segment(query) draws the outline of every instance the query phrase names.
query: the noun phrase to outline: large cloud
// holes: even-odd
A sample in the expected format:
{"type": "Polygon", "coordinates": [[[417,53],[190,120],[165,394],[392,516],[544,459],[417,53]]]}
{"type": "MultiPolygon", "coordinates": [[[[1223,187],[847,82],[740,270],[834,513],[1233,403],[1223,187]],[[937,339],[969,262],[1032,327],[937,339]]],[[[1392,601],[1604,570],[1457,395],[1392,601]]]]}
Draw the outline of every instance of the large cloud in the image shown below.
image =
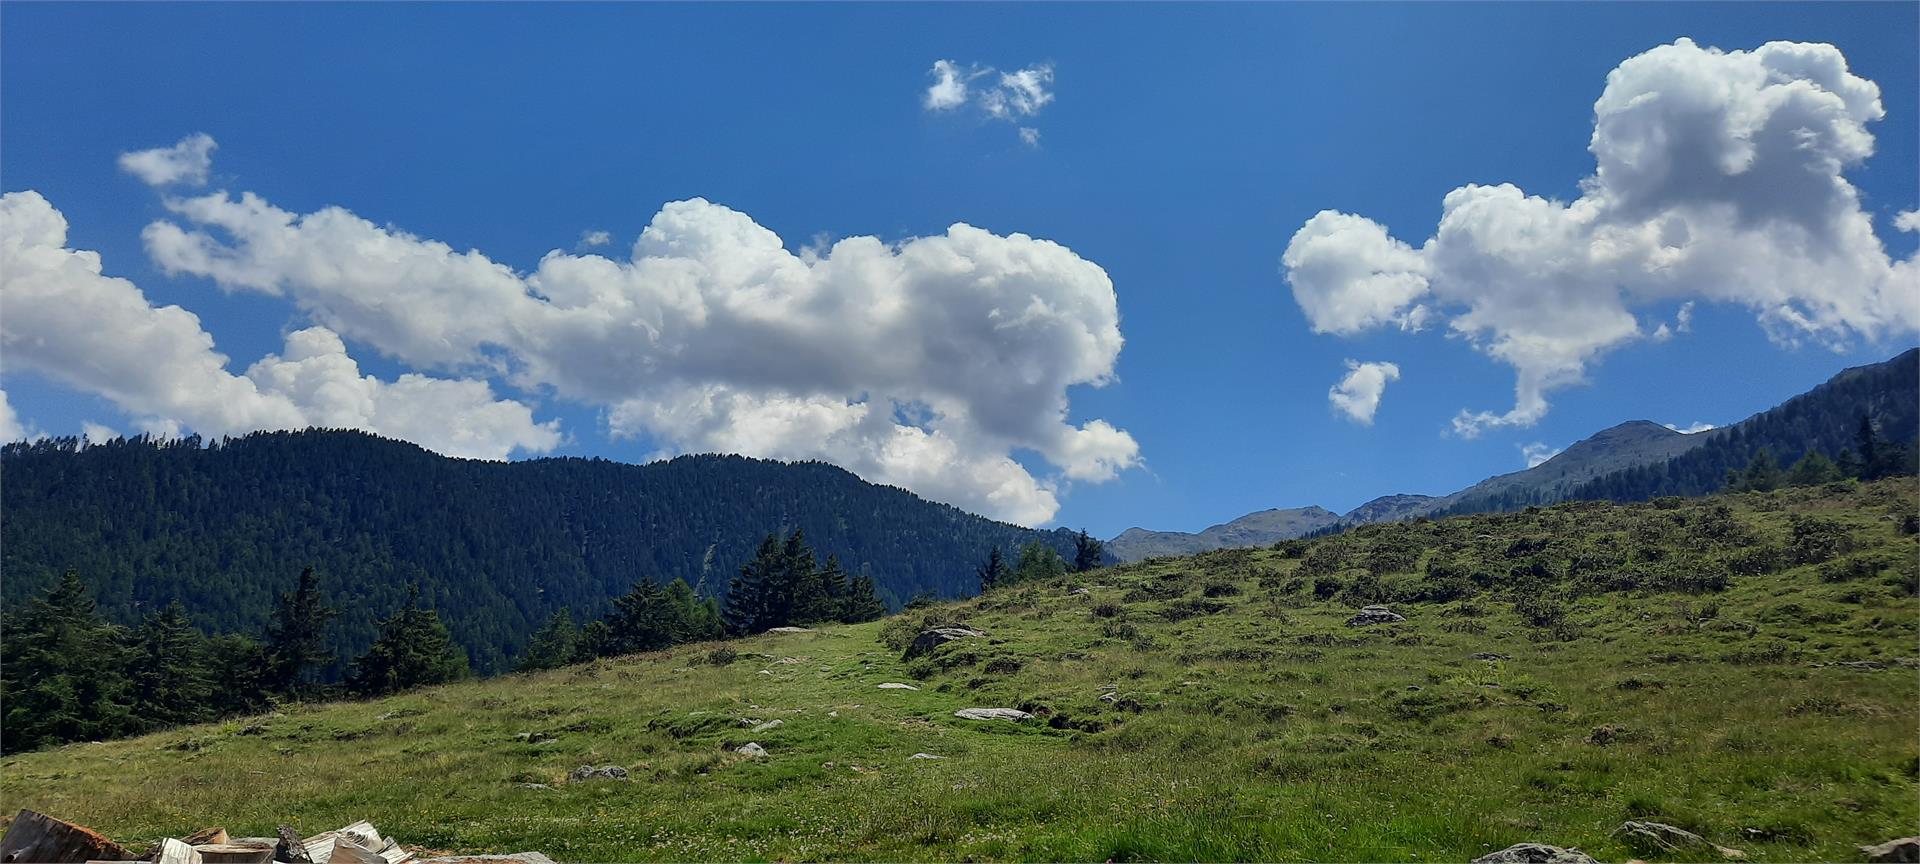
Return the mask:
{"type": "Polygon", "coordinates": [[[104,396],[134,416],[150,431],[175,435],[182,427],[213,435],[313,426],[356,428],[408,439],[450,455],[500,459],[515,451],[544,452],[560,442],[555,423],[536,424],[529,409],[518,402],[495,400],[485,381],[435,379],[410,373],[391,383],[362,375],[337,335],[321,327],[290,333],[283,355],[268,355],[239,376],[227,371],[228,358],[218,352],[196,316],[177,306],[154,307],[132,281],[104,275],[97,253],[66,248],[67,224],[63,215],[35,191],[0,195],[0,345],[9,367],[29,367],[78,389],[104,396]]]}
{"type": "Polygon", "coordinates": [[[303,215],[280,210],[255,195],[215,194],[167,201],[178,220],[153,222],[143,234],[152,259],[169,272],[209,276],[225,287],[289,296],[320,324],[414,366],[504,374],[520,388],[552,390],[564,399],[607,407],[610,432],[652,435],[669,451],[727,450],[756,456],[830,459],[868,477],[1000,517],[1037,525],[1053,516],[1058,481],[1103,481],[1140,460],[1132,437],[1102,421],[1069,424],[1067,387],[1109,382],[1122,341],[1114,292],[1105,272],[1061,245],[1020,234],[1002,236],[960,223],[941,234],[889,244],[868,236],[844,239],[825,251],[788,252],[779,237],[740,212],[699,199],[666,204],[623,259],[553,251],[524,276],[485,257],[370,222],[338,207],[303,215]],[[1060,469],[1059,478],[1036,478],[1012,458],[1015,450],[1033,451],[1060,469]]]}
{"type": "MultiPolygon", "coordinates": [[[[1913,258],[1891,260],[1843,172],[1870,157],[1874,140],[1865,125],[1884,116],[1876,84],[1851,74],[1841,53],[1831,46],[1771,42],[1755,50],[1723,52],[1682,39],[1629,59],[1612,71],[1597,103],[1590,149],[1598,166],[1572,203],[1532,196],[1511,185],[1466,185],[1446,195],[1438,230],[1418,249],[1391,237],[1383,226],[1364,217],[1325,210],[1294,234],[1282,262],[1296,299],[1315,331],[1345,335],[1385,324],[1413,330],[1432,317],[1517,372],[1515,406],[1507,412],[1460,412],[1454,430],[1469,437],[1490,426],[1530,426],[1547,412],[1549,391],[1580,381],[1588,365],[1606,351],[1643,336],[1669,337],[1673,328],[1644,329],[1636,310],[1680,305],[1682,333],[1694,299],[1746,305],[1776,341],[1836,344],[1920,330],[1920,273],[1913,258]]],[[[1917,221],[1903,216],[1895,227],[1914,231],[1917,221]]]]}

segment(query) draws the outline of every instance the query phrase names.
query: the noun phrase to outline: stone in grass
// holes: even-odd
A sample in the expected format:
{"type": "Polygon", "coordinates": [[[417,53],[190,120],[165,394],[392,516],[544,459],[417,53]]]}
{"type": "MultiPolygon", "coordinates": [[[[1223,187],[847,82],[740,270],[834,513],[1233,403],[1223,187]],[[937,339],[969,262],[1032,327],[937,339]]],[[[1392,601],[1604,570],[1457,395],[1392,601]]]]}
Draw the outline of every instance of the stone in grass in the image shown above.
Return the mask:
{"type": "Polygon", "coordinates": [[[570,772],[568,776],[569,782],[577,783],[597,779],[604,779],[626,781],[630,779],[628,770],[622,766],[612,765],[597,767],[586,765],[582,765],[570,772]]]}
{"type": "Polygon", "coordinates": [[[750,729],[750,732],[757,733],[774,729],[783,725],[783,721],[778,719],[773,719],[754,726],[750,729]]]}
{"type": "Polygon", "coordinates": [[[1503,661],[1512,659],[1509,655],[1496,652],[1478,652],[1470,655],[1470,659],[1489,661],[1503,661]]]}
{"type": "Polygon", "coordinates": [[[1386,623],[1394,623],[1406,621],[1405,617],[1393,612],[1387,607],[1383,605],[1369,605],[1362,608],[1360,613],[1348,619],[1344,624],[1349,627],[1360,627],[1386,623]]]}
{"type": "Polygon", "coordinates": [[[945,757],[923,752],[912,754],[909,758],[913,760],[938,760],[946,758],[945,757]]]}
{"type": "Polygon", "coordinates": [[[1629,820],[1615,829],[1613,834],[1625,844],[1637,852],[1647,855],[1708,850],[1715,851],[1724,858],[1735,859],[1745,857],[1745,853],[1739,850],[1719,846],[1694,833],[1665,823],[1629,820]]]}
{"type": "Polygon", "coordinates": [[[974,638],[986,636],[983,632],[963,627],[939,627],[922,631],[913,641],[905,652],[904,659],[910,660],[930,653],[940,645],[966,638],[974,638]]]}
{"type": "Polygon", "coordinates": [[[809,633],[814,631],[809,628],[793,626],[782,626],[771,628],[765,632],[771,633],[809,633]]]}
{"type": "Polygon", "coordinates": [[[1499,851],[1474,859],[1470,864],[1599,864],[1596,860],[1576,848],[1562,848],[1549,845],[1529,842],[1516,844],[1499,851]]]}
{"type": "Polygon", "coordinates": [[[1920,861],[1920,836],[1892,840],[1882,844],[1857,847],[1867,861],[1876,864],[1912,864],[1920,861]]]}
{"type": "Polygon", "coordinates": [[[1009,708],[967,708],[954,711],[954,716],[965,719],[988,721],[995,720],[1003,720],[1015,722],[1023,722],[1034,719],[1034,715],[1027,712],[1009,708]]]}
{"type": "Polygon", "coordinates": [[[764,758],[768,756],[768,751],[756,742],[749,742],[739,747],[734,749],[735,753],[751,758],[764,758]]]}
{"type": "Polygon", "coordinates": [[[877,689],[902,690],[916,691],[920,688],[908,684],[895,682],[887,682],[877,685],[877,689]]]}

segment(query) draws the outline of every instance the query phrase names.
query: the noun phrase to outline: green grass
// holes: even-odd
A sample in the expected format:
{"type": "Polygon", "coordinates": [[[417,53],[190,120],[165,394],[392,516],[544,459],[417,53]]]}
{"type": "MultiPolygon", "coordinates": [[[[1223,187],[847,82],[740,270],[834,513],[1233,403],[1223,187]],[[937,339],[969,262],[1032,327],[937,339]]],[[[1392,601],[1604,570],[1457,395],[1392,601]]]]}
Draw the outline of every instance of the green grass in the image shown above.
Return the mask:
{"type": "Polygon", "coordinates": [[[137,842],[220,823],[236,834],[266,834],[283,821],[310,833],[364,817],[404,842],[459,852],[542,850],[561,860],[1043,859],[1102,860],[1464,860],[1524,839],[1581,848],[1607,861],[1634,857],[1608,831],[1630,817],[1672,822],[1763,861],[1858,860],[1854,846],[1912,834],[1920,824],[1920,673],[1915,673],[1920,547],[1901,527],[1918,503],[1911,479],[1640,506],[1577,504],[1518,514],[1369,527],[1292,550],[1226,551],[1111,568],[859,625],[735,640],[736,660],[715,666],[710,643],[532,675],[463,683],[371,702],[292,706],[276,715],[6,757],[0,764],[0,808],[32,807],[137,842]],[[907,664],[899,649],[923,624],[961,621],[987,632],[907,664]],[[1046,716],[1030,725],[962,721],[950,713],[967,706],[1024,708],[1046,716]],[[1342,625],[1358,606],[1380,599],[1409,621],[1359,630],[1342,625]],[[627,766],[634,782],[565,783],[566,772],[582,764],[627,766]],[[754,739],[772,756],[748,761],[729,750],[754,739]],[[1887,664],[1879,671],[1813,664],[1862,660],[1887,664]],[[754,736],[742,723],[772,719],[784,725],[754,736]],[[910,681],[921,691],[875,689],[883,681],[910,681]],[[526,744],[519,732],[555,735],[551,743],[526,744]]]}

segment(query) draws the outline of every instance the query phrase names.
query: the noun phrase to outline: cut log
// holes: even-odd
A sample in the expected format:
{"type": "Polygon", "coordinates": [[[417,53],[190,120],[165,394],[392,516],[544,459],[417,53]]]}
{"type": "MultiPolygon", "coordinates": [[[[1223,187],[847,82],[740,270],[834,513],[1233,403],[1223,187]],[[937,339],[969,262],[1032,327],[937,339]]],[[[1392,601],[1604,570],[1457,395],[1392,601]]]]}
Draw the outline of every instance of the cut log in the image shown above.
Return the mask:
{"type": "Polygon", "coordinates": [[[135,856],[125,848],[92,830],[24,808],[16,816],[0,841],[0,863],[31,862],[35,864],[71,864],[96,860],[113,861],[133,860],[135,856]]]}
{"type": "Polygon", "coordinates": [[[195,848],[177,839],[168,838],[161,841],[158,849],[153,858],[154,864],[202,864],[202,858],[195,848]]]}
{"type": "Polygon", "coordinates": [[[274,859],[275,847],[271,845],[251,844],[220,843],[216,844],[198,844],[193,847],[199,852],[204,864],[270,864],[274,859]]]}
{"type": "Polygon", "coordinates": [[[181,842],[191,846],[198,846],[214,844],[226,844],[232,841],[227,831],[222,827],[209,827],[180,838],[181,842]]]}

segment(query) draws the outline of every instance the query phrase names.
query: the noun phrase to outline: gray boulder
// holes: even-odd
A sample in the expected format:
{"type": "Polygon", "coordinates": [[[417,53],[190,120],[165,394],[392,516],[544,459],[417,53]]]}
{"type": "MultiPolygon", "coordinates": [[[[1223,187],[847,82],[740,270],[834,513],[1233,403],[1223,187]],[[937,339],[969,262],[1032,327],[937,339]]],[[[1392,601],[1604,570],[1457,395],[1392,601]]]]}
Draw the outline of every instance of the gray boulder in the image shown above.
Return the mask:
{"type": "Polygon", "coordinates": [[[1387,607],[1383,605],[1370,605],[1362,608],[1360,613],[1348,619],[1344,624],[1349,627],[1358,627],[1371,626],[1379,624],[1403,622],[1405,617],[1393,612],[1387,607]]]}
{"type": "Polygon", "coordinates": [[[763,758],[769,755],[767,751],[761,745],[756,742],[750,742],[734,749],[734,752],[749,758],[763,758]]]}
{"type": "Polygon", "coordinates": [[[588,765],[582,765],[570,772],[568,776],[568,780],[575,783],[598,779],[625,781],[631,779],[628,770],[621,766],[611,765],[596,767],[588,765]]]}
{"type": "Polygon", "coordinates": [[[1599,864],[1596,860],[1576,848],[1562,848],[1549,845],[1529,842],[1516,844],[1499,851],[1474,859],[1470,864],[1599,864]]]}
{"type": "Polygon", "coordinates": [[[1034,719],[1034,715],[1027,712],[1009,708],[966,708],[954,711],[954,716],[964,719],[988,721],[1001,720],[1016,722],[1023,722],[1034,719]]]}
{"type": "Polygon", "coordinates": [[[903,683],[895,682],[888,682],[877,685],[877,689],[901,690],[916,691],[920,688],[915,686],[903,683]]]}
{"type": "Polygon", "coordinates": [[[1713,850],[1725,858],[1744,858],[1745,854],[1739,850],[1719,846],[1692,832],[1664,823],[1631,820],[1624,823],[1612,832],[1615,837],[1637,852],[1648,855],[1695,852],[1713,850]]]}
{"type": "Polygon", "coordinates": [[[911,659],[928,654],[940,645],[966,638],[985,637],[983,632],[963,627],[938,627],[923,631],[915,638],[906,651],[903,659],[911,659]]]}
{"type": "Polygon", "coordinates": [[[1857,847],[1867,861],[1876,864],[1913,864],[1920,861],[1920,836],[1890,840],[1886,843],[1857,847]]]}

